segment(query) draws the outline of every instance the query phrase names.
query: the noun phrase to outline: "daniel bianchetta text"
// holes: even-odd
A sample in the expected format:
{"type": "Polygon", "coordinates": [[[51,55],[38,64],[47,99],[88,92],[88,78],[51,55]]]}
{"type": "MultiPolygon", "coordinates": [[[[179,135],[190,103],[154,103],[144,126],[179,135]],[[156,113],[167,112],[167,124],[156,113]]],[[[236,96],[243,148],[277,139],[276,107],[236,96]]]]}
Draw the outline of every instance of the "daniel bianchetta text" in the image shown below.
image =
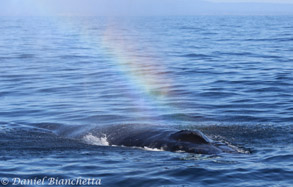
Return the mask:
{"type": "Polygon", "coordinates": [[[11,178],[13,179],[3,178],[1,180],[1,184],[4,185],[13,185],[18,186],[25,185],[23,186],[30,185],[40,185],[59,186],[67,186],[65,185],[72,186],[98,186],[102,185],[102,180],[97,178],[82,178],[82,177],[70,179],[65,179],[57,177],[48,177],[46,176],[42,178],[37,178],[37,177],[29,179],[19,178],[11,178]]]}

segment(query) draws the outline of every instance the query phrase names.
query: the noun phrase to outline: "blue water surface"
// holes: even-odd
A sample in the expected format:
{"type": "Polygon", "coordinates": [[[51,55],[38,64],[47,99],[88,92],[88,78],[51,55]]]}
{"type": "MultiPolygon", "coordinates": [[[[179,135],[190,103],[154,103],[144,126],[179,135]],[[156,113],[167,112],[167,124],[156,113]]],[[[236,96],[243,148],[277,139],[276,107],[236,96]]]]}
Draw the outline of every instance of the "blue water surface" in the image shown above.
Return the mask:
{"type": "Polygon", "coordinates": [[[242,16],[193,16],[188,17],[143,17],[123,18],[89,17],[0,17],[0,177],[6,177],[11,181],[14,177],[27,178],[41,178],[45,176],[64,178],[91,177],[102,179],[103,186],[258,186],[292,186],[293,180],[293,17],[279,16],[242,16]],[[134,148],[101,146],[96,144],[94,137],[86,139],[78,134],[90,135],[93,128],[115,125],[126,124],[151,126],[158,125],[180,129],[199,129],[211,138],[228,143],[242,151],[238,154],[202,155],[178,152],[152,151],[134,148]]]}

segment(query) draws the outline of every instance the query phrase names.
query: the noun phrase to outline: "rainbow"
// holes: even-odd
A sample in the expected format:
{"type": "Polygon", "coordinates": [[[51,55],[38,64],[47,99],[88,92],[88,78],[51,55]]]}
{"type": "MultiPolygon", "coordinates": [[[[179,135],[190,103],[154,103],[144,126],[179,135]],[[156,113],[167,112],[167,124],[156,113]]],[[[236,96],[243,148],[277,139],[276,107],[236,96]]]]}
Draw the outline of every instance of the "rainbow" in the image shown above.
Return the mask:
{"type": "Polygon", "coordinates": [[[115,64],[122,74],[120,75],[130,83],[131,87],[134,92],[139,93],[139,95],[134,101],[140,108],[144,112],[164,109],[170,110],[170,106],[168,106],[165,102],[168,98],[170,94],[170,87],[172,86],[172,82],[167,73],[167,71],[162,62],[157,60],[163,58],[156,56],[151,52],[149,52],[147,47],[143,46],[143,42],[139,42],[139,38],[134,38],[133,35],[122,33],[120,32],[124,29],[119,28],[119,29],[113,27],[114,24],[108,24],[110,25],[104,32],[102,39],[101,45],[107,49],[107,54],[111,54],[111,58],[115,64]]]}
{"type": "MultiPolygon", "coordinates": [[[[120,73],[121,79],[126,80],[131,89],[128,89],[130,93],[128,97],[133,98],[133,103],[139,111],[144,117],[149,112],[153,113],[157,110],[172,110],[172,107],[168,106],[166,101],[170,95],[170,88],[172,85],[172,81],[168,75],[167,70],[164,66],[161,57],[150,51],[149,47],[144,46],[145,42],[139,42],[138,38],[134,37],[135,34],[131,36],[127,33],[121,33],[122,29],[118,27],[122,26],[116,22],[114,24],[108,19],[107,26],[102,35],[90,33],[90,35],[86,25],[79,25],[81,28],[78,39],[88,43],[94,43],[91,41],[99,41],[94,44],[99,46],[92,46],[97,49],[97,53],[101,53],[100,48],[106,49],[102,55],[110,55],[110,59],[120,73]]],[[[44,15],[50,13],[52,7],[46,6],[45,2],[40,1],[40,2],[34,5],[35,9],[40,12],[43,11],[44,15]]],[[[61,17],[54,17],[56,26],[66,31],[72,29],[72,25],[60,24],[61,17]]]]}

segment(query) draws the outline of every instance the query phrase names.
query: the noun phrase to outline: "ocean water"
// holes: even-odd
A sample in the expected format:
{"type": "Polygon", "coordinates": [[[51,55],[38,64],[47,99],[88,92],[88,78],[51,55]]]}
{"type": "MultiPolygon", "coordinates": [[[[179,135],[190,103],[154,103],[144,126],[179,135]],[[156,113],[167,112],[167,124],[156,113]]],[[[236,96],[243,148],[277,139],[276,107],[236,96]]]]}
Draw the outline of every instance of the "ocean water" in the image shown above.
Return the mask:
{"type": "Polygon", "coordinates": [[[189,17],[146,17],[134,18],[78,17],[0,17],[0,178],[7,178],[11,185],[14,178],[29,179],[52,177],[61,179],[88,178],[101,179],[102,186],[274,186],[292,186],[293,180],[293,17],[254,16],[226,16],[191,16],[189,17]],[[152,128],[162,127],[176,129],[198,129],[212,139],[228,143],[242,151],[237,154],[218,154],[210,155],[173,152],[114,146],[107,146],[107,138],[98,138],[93,133],[96,129],[114,125],[146,126],[152,128]]]}

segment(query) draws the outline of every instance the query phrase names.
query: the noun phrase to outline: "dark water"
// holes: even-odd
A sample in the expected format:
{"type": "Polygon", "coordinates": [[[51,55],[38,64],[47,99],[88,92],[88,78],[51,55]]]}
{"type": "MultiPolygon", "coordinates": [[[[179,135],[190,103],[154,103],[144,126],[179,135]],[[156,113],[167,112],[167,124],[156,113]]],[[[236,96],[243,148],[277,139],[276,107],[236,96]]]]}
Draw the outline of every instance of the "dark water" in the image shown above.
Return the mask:
{"type": "Polygon", "coordinates": [[[16,177],[27,179],[48,177],[71,178],[101,178],[103,186],[199,186],[292,186],[293,180],[293,17],[162,17],[125,19],[64,17],[34,18],[0,17],[0,28],[0,176],[11,180],[16,177]],[[148,126],[159,125],[169,128],[186,129],[199,129],[211,138],[228,143],[244,151],[239,154],[200,155],[185,153],[177,153],[121,147],[98,146],[103,142],[90,133],[98,126],[119,125],[127,124],[148,126]]]}

